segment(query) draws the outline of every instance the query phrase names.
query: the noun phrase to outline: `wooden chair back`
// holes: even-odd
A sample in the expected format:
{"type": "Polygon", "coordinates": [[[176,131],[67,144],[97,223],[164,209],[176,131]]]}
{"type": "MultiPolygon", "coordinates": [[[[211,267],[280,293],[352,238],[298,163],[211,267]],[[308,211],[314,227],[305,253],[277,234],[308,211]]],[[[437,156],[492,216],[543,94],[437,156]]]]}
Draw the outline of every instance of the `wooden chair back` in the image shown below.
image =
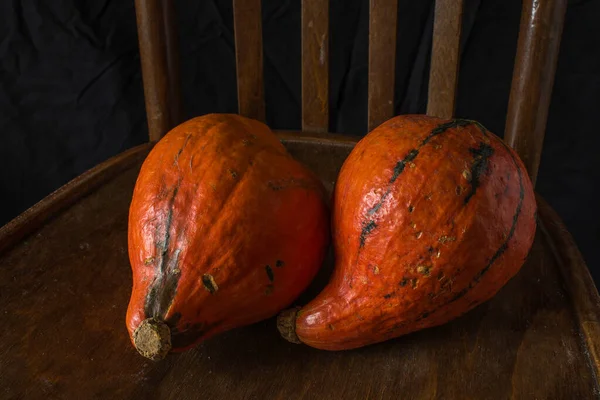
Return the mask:
{"type": "MultiPolygon", "coordinates": [[[[537,175],[555,72],[567,0],[524,0],[504,140],[515,149],[523,160],[534,183],[537,175]]],[[[135,0],[146,107],[150,140],[157,140],[181,120],[181,103],[173,0],[135,0]]],[[[302,40],[302,130],[306,132],[328,133],[329,113],[328,95],[329,79],[329,0],[302,0],[301,36],[302,40]]],[[[368,90],[368,125],[369,131],[394,115],[394,83],[397,12],[397,0],[370,0],[369,29],[368,90]]],[[[450,119],[454,113],[459,67],[459,53],[463,0],[435,0],[435,13],[428,97],[427,114],[450,119]]],[[[237,76],[238,110],[241,115],[265,121],[261,10],[261,0],[233,0],[237,76]]]]}

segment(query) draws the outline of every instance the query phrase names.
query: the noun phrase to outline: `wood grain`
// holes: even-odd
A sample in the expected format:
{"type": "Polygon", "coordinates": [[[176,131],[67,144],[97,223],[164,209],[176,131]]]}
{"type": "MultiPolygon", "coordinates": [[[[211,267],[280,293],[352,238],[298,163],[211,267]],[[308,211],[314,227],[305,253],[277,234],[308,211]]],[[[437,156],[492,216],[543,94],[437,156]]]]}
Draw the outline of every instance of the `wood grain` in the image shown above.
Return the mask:
{"type": "Polygon", "coordinates": [[[573,239],[558,215],[543,198],[537,196],[538,209],[542,222],[540,227],[550,250],[556,261],[573,303],[573,308],[578,322],[579,328],[587,349],[589,351],[590,363],[595,372],[596,379],[600,378],[600,322],[598,312],[600,308],[600,296],[582,256],[573,239]]]}
{"type": "Polygon", "coordinates": [[[238,104],[238,114],[265,122],[265,109],[263,69],[262,27],[261,0],[233,0],[233,7],[236,57],[238,104]]]}
{"type": "Polygon", "coordinates": [[[153,143],[148,143],[133,148],[120,154],[93,168],[64,185],[5,225],[0,228],[0,255],[4,251],[17,243],[43,224],[49,219],[74,203],[119,173],[144,159],[154,145],[153,143]]]}
{"type": "Polygon", "coordinates": [[[301,26],[302,48],[302,131],[327,132],[329,123],[329,104],[328,100],[329,84],[329,1],[325,0],[302,0],[302,21],[301,26]]]}
{"type": "Polygon", "coordinates": [[[168,0],[135,0],[138,35],[148,127],[150,140],[157,141],[179,122],[181,102],[180,98],[178,60],[176,44],[176,34],[173,19],[172,3],[168,0]]]}
{"type": "MultiPolygon", "coordinates": [[[[423,399],[588,399],[597,397],[598,389],[595,373],[598,359],[587,354],[597,354],[579,337],[600,315],[589,275],[577,273],[584,267],[580,258],[563,257],[565,233],[547,221],[544,207],[539,214],[551,235],[558,259],[540,230],[525,266],[493,299],[451,323],[352,351],[328,352],[292,344],[281,339],[272,319],[220,335],[187,352],[170,356],[162,362],[152,362],[138,355],[131,345],[123,322],[132,283],[127,253],[127,216],[133,188],[142,159],[49,220],[33,234],[0,255],[0,313],[3,317],[3,328],[0,332],[0,383],[2,398],[61,398],[178,399],[328,399],[423,399]],[[560,272],[571,269],[579,287],[560,272]]],[[[354,144],[323,138],[296,137],[288,132],[284,143],[291,154],[318,174],[330,191],[340,168],[354,144]]],[[[317,279],[298,302],[303,303],[315,295],[326,282],[333,262],[331,252],[317,279]]],[[[598,340],[591,336],[594,347],[598,340]]]]}
{"type": "Polygon", "coordinates": [[[395,62],[396,57],[397,15],[397,0],[370,0],[369,27],[369,54],[368,77],[368,130],[370,131],[389,119],[394,115],[395,62]]]}
{"type": "Polygon", "coordinates": [[[450,118],[454,115],[459,66],[461,24],[463,9],[463,0],[435,0],[435,13],[428,95],[427,115],[445,118],[450,118]]]}
{"type": "Polygon", "coordinates": [[[542,149],[547,119],[558,56],[567,3],[567,0],[524,0],[523,5],[519,37],[511,90],[504,138],[507,143],[517,151],[524,163],[535,185],[542,149]]]}

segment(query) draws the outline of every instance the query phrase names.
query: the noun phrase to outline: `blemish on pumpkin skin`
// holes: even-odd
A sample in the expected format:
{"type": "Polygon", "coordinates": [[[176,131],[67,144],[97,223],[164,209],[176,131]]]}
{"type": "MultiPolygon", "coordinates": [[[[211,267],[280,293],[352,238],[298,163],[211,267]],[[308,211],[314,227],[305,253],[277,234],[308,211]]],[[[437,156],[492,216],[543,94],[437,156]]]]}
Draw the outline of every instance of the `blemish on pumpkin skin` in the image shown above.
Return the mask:
{"type": "Polygon", "coordinates": [[[266,265],[265,268],[266,273],[270,282],[273,282],[274,280],[274,274],[272,268],[268,265],[266,265]]]}
{"type": "Polygon", "coordinates": [[[416,278],[412,278],[411,281],[411,286],[414,290],[415,289],[418,287],[418,279],[416,278]]]}
{"type": "Polygon", "coordinates": [[[460,196],[461,195],[463,190],[462,186],[457,186],[456,189],[456,194],[460,196]]]}
{"type": "Polygon", "coordinates": [[[466,181],[470,182],[472,178],[471,173],[470,171],[466,170],[465,169],[462,173],[462,175],[466,181]]]}
{"type": "Polygon", "coordinates": [[[441,243],[444,244],[444,243],[456,241],[456,237],[452,236],[448,236],[444,235],[437,240],[441,243]]]}
{"type": "Polygon", "coordinates": [[[202,277],[202,281],[204,288],[212,294],[216,293],[219,289],[217,284],[215,281],[213,276],[209,274],[204,274],[202,277]]]}
{"type": "Polygon", "coordinates": [[[284,267],[285,265],[285,263],[281,260],[277,260],[275,264],[276,267],[279,268],[284,267]]]}
{"type": "Polygon", "coordinates": [[[395,292],[390,292],[392,293],[388,293],[383,296],[385,299],[389,299],[395,295],[395,292]]]}
{"type": "Polygon", "coordinates": [[[154,257],[149,257],[144,260],[144,265],[148,265],[153,263],[155,259],[154,257]]]}
{"type": "Polygon", "coordinates": [[[228,171],[230,174],[232,178],[236,179],[238,177],[238,173],[234,170],[230,169],[228,169],[228,171]]]}
{"type": "Polygon", "coordinates": [[[418,228],[417,227],[416,223],[412,222],[414,223],[411,223],[411,227],[414,229],[418,228]]]}
{"type": "Polygon", "coordinates": [[[378,275],[380,271],[378,266],[376,265],[374,265],[373,268],[373,273],[376,275],[378,275]]]}
{"type": "Polygon", "coordinates": [[[328,329],[332,331],[336,329],[335,328],[332,324],[328,324],[328,329]]]}
{"type": "Polygon", "coordinates": [[[408,212],[411,213],[414,211],[414,206],[410,205],[408,207],[408,212]]]}
{"type": "Polygon", "coordinates": [[[415,235],[416,239],[420,239],[421,238],[423,233],[421,232],[417,232],[415,235]]]}
{"type": "Polygon", "coordinates": [[[430,267],[428,266],[421,265],[417,267],[417,272],[425,276],[430,276],[430,267]]]}
{"type": "Polygon", "coordinates": [[[433,193],[428,193],[430,194],[425,195],[425,199],[429,201],[432,200],[433,195],[431,194],[433,193]]]}

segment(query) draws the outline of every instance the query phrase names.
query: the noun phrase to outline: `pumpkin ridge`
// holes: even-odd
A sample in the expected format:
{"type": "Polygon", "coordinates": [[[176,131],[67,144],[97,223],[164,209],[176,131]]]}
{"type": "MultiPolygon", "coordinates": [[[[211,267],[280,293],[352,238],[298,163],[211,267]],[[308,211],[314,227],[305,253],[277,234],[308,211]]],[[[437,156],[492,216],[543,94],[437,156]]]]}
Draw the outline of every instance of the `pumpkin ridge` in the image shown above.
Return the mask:
{"type": "Polygon", "coordinates": [[[470,182],[471,189],[464,199],[464,204],[467,205],[470,200],[475,194],[477,189],[480,185],[480,178],[487,170],[489,166],[489,159],[494,153],[493,147],[481,141],[478,148],[470,148],[469,151],[474,155],[474,161],[471,167],[470,174],[471,177],[470,182]]]}

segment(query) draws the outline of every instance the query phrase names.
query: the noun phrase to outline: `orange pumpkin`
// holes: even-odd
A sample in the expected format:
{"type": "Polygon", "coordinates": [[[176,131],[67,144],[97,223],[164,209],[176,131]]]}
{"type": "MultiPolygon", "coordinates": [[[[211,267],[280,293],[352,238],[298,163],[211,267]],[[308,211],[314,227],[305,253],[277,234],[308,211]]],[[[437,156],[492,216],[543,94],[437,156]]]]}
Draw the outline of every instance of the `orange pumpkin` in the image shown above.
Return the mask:
{"type": "Polygon", "coordinates": [[[334,192],[332,231],[336,262],[330,282],[316,298],[300,309],[282,313],[278,319],[280,331],[289,340],[328,350],[349,349],[383,341],[425,328],[446,323],[494,296],[505,283],[519,271],[531,247],[536,227],[536,205],[532,186],[525,169],[515,152],[477,122],[466,120],[448,120],[414,115],[395,117],[374,130],[359,142],[343,165],[334,192]]]}
{"type": "Polygon", "coordinates": [[[134,191],[129,214],[129,254],[133,275],[133,286],[126,323],[133,344],[142,355],[152,359],[160,359],[170,351],[182,351],[218,333],[271,317],[292,302],[308,285],[321,265],[329,238],[329,218],[322,185],[314,175],[290,156],[274,134],[262,123],[235,115],[211,114],[185,122],[172,130],[158,142],[143,164],[134,191]]]}

